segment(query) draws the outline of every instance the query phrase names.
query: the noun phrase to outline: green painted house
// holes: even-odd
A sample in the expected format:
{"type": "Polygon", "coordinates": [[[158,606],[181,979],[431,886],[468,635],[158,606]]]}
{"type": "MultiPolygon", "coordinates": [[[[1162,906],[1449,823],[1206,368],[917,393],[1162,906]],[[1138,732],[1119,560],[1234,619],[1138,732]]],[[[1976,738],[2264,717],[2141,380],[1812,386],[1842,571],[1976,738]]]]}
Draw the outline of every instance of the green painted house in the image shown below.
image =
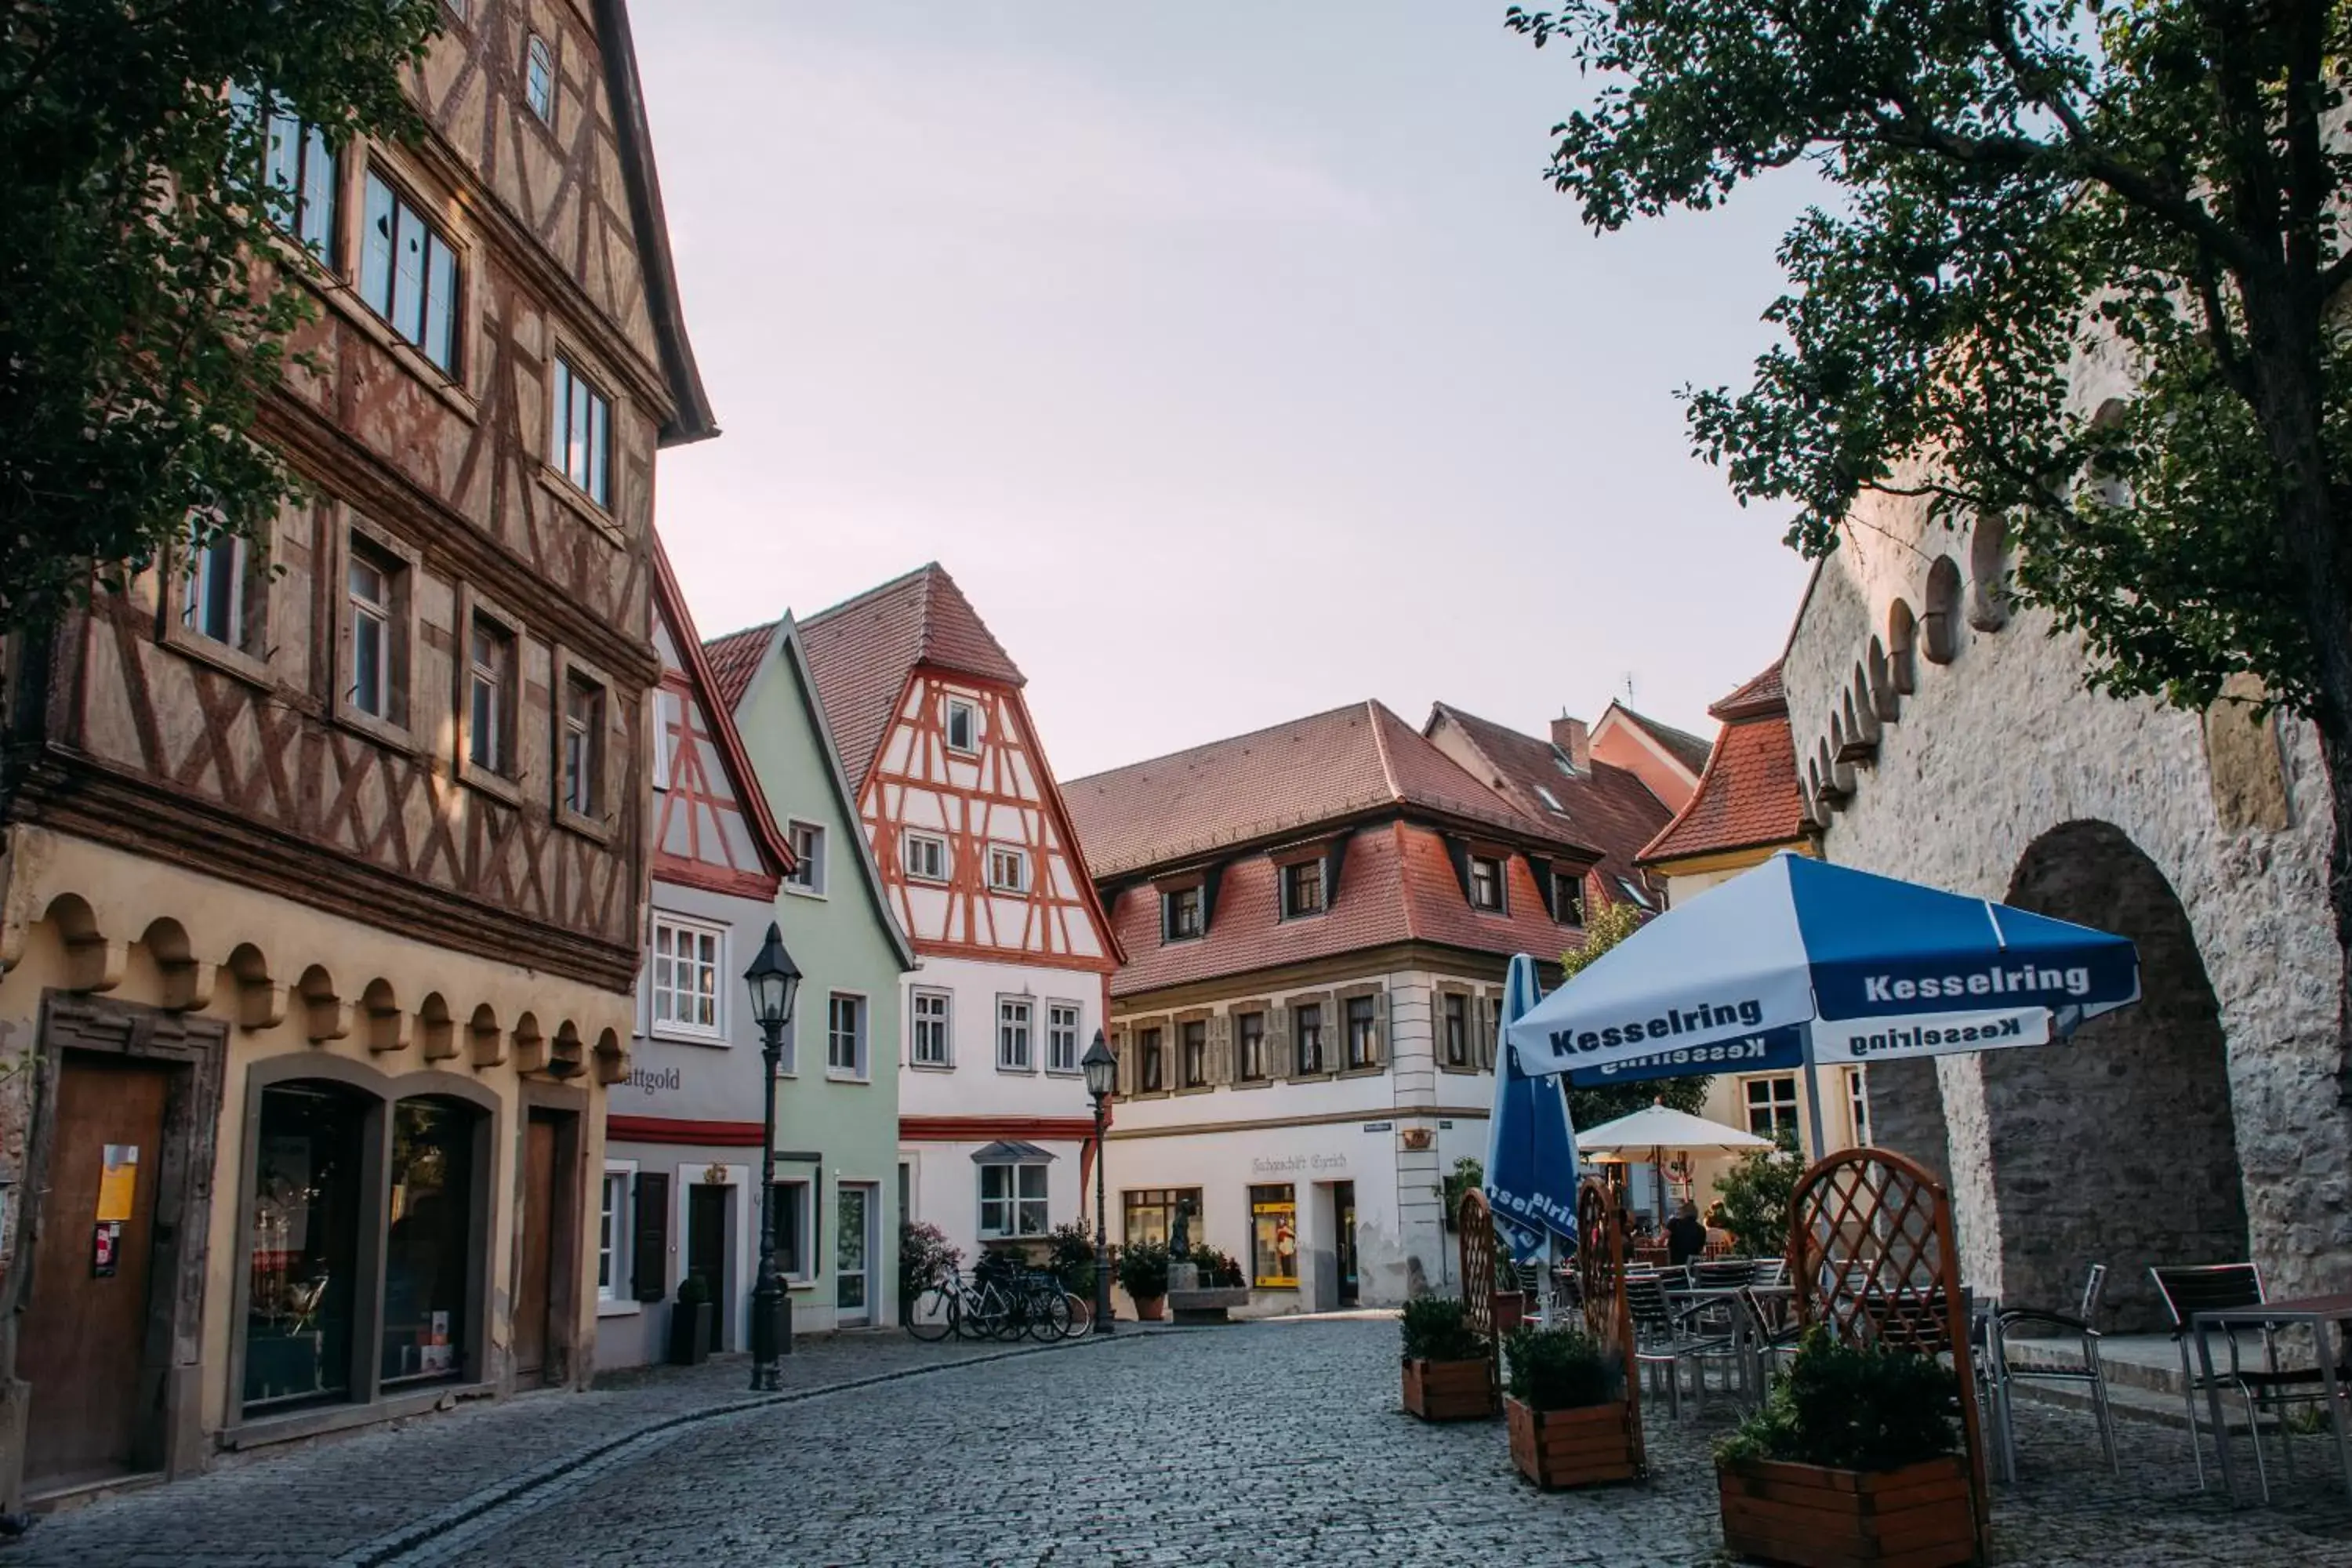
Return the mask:
{"type": "Polygon", "coordinates": [[[782,879],[773,912],[784,942],[803,975],[793,1029],[797,1072],[780,1085],[777,1101],[779,1174],[810,1173],[816,1213],[813,1268],[793,1293],[795,1331],[895,1323],[897,1235],[903,1206],[897,1155],[903,978],[915,965],[915,956],[886,899],[792,618],[719,639],[706,648],[719,703],[728,708],[771,815],[789,844],[793,864],[782,879]]]}

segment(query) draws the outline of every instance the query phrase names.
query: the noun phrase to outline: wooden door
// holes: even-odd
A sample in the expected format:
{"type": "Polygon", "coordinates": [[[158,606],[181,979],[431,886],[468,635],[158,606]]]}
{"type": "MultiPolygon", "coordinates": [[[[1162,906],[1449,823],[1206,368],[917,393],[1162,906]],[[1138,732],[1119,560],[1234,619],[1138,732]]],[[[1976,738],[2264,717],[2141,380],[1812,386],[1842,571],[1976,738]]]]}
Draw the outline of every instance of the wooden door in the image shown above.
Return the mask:
{"type": "Polygon", "coordinates": [[[710,1299],[719,1305],[714,1348],[725,1348],[732,1314],[728,1305],[730,1300],[726,1269],[730,1186],[698,1183],[689,1188],[686,1266],[688,1274],[700,1273],[710,1291],[710,1299]]]}
{"type": "Polygon", "coordinates": [[[557,1129],[553,1119],[534,1114],[526,1121],[523,1207],[513,1328],[514,1357],[518,1380],[542,1378],[546,1368],[554,1249],[557,1129]]]}
{"type": "Polygon", "coordinates": [[[25,1478],[39,1490],[104,1479],[134,1469],[139,1453],[158,1451],[147,1438],[161,1412],[140,1408],[141,1367],[151,1322],[152,1229],[165,1107],[173,1069],[108,1056],[63,1052],[46,1194],[16,1365],[32,1384],[25,1478]],[[127,1215],[111,1244],[111,1273],[96,1263],[101,1199],[122,1206],[127,1184],[127,1215]],[[101,1192],[111,1148],[117,1154],[117,1178],[101,1192]],[[122,1173],[121,1152],[128,1150],[131,1170],[122,1173]]]}

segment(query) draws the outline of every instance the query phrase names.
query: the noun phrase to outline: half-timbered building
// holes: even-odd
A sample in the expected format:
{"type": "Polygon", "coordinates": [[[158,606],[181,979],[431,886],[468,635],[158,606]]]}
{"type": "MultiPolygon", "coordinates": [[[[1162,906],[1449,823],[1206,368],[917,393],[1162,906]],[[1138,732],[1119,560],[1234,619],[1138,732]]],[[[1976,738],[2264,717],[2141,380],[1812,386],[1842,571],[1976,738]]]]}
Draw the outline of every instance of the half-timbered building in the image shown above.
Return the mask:
{"type": "MultiPolygon", "coordinates": [[[[1078,1062],[1107,1012],[1108,980],[1118,955],[1023,695],[1024,678],[948,574],[934,563],[798,623],[798,634],[858,805],[861,828],[920,964],[905,991],[899,1097],[900,1184],[908,1217],[936,1223],[965,1251],[1039,1241],[1054,1224],[1077,1219],[1091,1156],[1092,1116],[1078,1062]]],[[[715,646],[772,637],[773,627],[753,627],[715,646]]]]}
{"type": "Polygon", "coordinates": [[[540,1384],[583,1384],[593,1366],[595,1190],[606,1089],[626,1078],[646,866],[645,699],[661,673],[647,631],[656,452],[716,433],[681,321],[635,59],[622,0],[476,0],[456,7],[410,84],[425,129],[413,145],[331,144],[288,120],[273,123],[273,153],[300,164],[280,266],[318,301],[304,363],[258,423],[310,491],[253,541],[203,535],[128,589],[8,649],[0,997],[0,1501],[203,1467],[210,1455],[540,1384]]]}

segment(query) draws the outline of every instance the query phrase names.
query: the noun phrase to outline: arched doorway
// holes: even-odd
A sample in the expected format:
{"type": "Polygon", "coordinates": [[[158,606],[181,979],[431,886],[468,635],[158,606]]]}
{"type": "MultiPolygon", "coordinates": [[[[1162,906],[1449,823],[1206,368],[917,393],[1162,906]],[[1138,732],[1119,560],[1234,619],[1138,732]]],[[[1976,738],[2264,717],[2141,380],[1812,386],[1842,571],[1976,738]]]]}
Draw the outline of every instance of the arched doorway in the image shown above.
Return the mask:
{"type": "Polygon", "coordinates": [[[2220,1011],[2186,913],[2162,872],[2120,829],[2102,821],[2074,821],[2047,832],[2027,847],[2006,898],[2016,907],[2127,935],[2138,945],[2143,1000],[2087,1025],[2068,1043],[1985,1055],[1982,1070],[2005,1302],[2064,1309],[2077,1296],[2089,1264],[2106,1263],[2110,1328],[2125,1331],[2159,1327],[2164,1317],[2147,1271],[2151,1265],[2237,1261],[2248,1257],[2248,1234],[2220,1011]]]}

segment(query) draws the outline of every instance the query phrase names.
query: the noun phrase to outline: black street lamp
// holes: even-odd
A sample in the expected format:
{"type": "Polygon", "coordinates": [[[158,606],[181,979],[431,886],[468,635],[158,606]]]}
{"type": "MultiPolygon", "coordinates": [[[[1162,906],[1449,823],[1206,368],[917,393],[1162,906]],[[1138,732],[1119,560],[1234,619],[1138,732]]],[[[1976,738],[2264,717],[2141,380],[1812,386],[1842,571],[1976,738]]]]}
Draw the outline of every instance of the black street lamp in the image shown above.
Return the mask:
{"type": "Polygon", "coordinates": [[[783,945],[778,925],[772,921],[761,950],[743,976],[751,994],[752,1013],[761,1031],[765,1070],[761,1203],[761,1243],[751,1315],[752,1391],[778,1391],[781,1387],[779,1359],[788,1338],[785,1290],[776,1267],[774,1200],[775,1107],[784,1027],[789,1024],[801,975],[783,945]]]}
{"type": "Polygon", "coordinates": [[[1080,1065],[1087,1089],[1093,1101],[1095,1123],[1096,1232],[1097,1268],[1093,1332],[1103,1334],[1114,1331],[1109,1292],[1109,1265],[1105,1191],[1105,1139],[1108,1098],[1116,1085],[1118,1060],[1107,1045],[1103,1031],[1098,1028],[1080,1065]]]}

